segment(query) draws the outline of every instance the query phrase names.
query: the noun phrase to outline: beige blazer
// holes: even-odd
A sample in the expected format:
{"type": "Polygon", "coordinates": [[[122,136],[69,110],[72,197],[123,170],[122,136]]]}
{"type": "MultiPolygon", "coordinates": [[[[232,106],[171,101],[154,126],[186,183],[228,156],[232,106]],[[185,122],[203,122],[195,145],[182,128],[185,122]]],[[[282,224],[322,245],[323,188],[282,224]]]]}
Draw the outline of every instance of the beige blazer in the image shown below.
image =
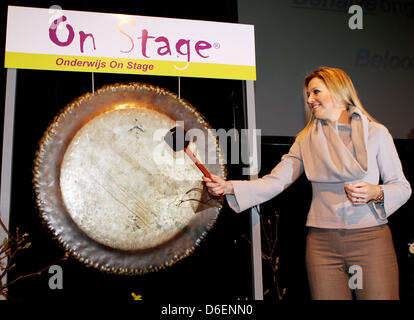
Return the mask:
{"type": "Polygon", "coordinates": [[[307,226],[320,228],[351,229],[369,227],[387,223],[387,218],[405,203],[411,195],[411,187],[404,175],[400,161],[392,138],[386,127],[378,123],[370,121],[353,107],[350,111],[352,138],[354,151],[353,155],[340,140],[336,127],[322,120],[316,120],[306,136],[301,139],[296,139],[288,154],[284,155],[280,163],[267,175],[259,179],[246,181],[232,181],[234,188],[234,195],[226,195],[229,206],[236,212],[240,212],[266,201],[276,196],[288,187],[304,172],[311,183],[313,192],[311,205],[308,213],[307,226]],[[377,185],[381,177],[384,194],[384,205],[377,205],[372,202],[362,205],[354,205],[348,200],[344,188],[345,184],[362,181],[377,185]]]}

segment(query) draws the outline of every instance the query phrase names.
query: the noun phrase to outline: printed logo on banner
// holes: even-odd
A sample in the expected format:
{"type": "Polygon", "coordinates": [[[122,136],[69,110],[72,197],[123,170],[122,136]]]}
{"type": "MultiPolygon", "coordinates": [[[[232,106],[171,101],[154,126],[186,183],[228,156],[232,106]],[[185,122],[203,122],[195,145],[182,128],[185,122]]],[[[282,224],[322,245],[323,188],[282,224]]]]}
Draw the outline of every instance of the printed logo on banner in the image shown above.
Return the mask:
{"type": "Polygon", "coordinates": [[[9,6],[7,33],[5,66],[11,68],[28,68],[54,70],[123,73],[147,73],[151,74],[255,80],[254,26],[203,21],[120,15],[62,10],[58,5],[48,9],[41,9],[9,6]],[[29,31],[33,46],[28,45],[22,37],[21,24],[22,19],[30,20],[30,24],[37,27],[29,31]],[[48,25],[46,30],[41,21],[47,21],[48,25]]]}

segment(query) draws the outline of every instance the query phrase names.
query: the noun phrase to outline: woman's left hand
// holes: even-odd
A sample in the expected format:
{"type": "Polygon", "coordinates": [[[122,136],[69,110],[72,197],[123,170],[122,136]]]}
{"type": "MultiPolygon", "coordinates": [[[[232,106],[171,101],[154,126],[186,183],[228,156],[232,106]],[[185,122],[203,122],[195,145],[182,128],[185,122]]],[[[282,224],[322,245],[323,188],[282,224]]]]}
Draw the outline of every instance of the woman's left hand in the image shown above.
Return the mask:
{"type": "Polygon", "coordinates": [[[352,184],[345,185],[345,191],[349,200],[355,205],[360,205],[365,204],[372,200],[376,199],[381,193],[381,189],[379,185],[373,185],[364,181],[360,181],[352,184]]]}

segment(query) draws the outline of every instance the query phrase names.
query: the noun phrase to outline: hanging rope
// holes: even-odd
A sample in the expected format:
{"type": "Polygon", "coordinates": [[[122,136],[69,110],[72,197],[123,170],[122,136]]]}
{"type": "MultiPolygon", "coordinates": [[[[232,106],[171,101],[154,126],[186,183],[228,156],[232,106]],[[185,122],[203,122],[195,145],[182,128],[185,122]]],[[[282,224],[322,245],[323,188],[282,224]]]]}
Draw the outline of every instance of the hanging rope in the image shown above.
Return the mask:
{"type": "Polygon", "coordinates": [[[94,81],[94,72],[91,73],[92,87],[92,92],[94,95],[94,86],[95,88],[94,81]]]}
{"type": "Polygon", "coordinates": [[[178,77],[178,97],[180,100],[181,96],[180,92],[181,90],[181,84],[180,77],[178,77]]]}

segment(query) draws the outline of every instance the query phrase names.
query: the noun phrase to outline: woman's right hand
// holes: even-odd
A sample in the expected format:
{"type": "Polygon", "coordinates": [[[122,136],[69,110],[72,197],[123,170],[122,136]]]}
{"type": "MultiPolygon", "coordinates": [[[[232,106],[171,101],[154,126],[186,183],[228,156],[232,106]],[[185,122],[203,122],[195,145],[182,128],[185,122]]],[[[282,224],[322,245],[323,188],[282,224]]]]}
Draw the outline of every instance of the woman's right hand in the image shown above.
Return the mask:
{"type": "Polygon", "coordinates": [[[211,179],[207,177],[203,176],[203,180],[207,188],[208,192],[212,195],[216,197],[219,197],[228,194],[234,194],[233,183],[232,185],[231,181],[227,181],[220,177],[212,174],[211,179]]]}

